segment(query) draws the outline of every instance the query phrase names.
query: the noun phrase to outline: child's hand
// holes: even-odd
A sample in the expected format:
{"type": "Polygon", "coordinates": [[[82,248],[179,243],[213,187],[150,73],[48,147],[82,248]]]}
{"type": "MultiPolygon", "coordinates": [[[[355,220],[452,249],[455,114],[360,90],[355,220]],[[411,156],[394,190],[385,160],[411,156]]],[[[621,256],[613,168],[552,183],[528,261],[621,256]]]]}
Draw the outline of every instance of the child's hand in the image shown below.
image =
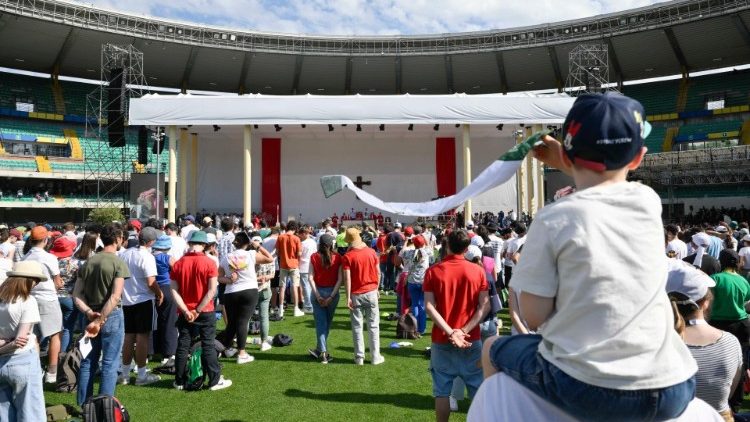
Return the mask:
{"type": "Polygon", "coordinates": [[[560,142],[548,135],[541,138],[543,145],[540,145],[533,148],[532,152],[532,156],[548,166],[565,172],[568,166],[566,166],[562,158],[564,153],[562,145],[560,142]]]}

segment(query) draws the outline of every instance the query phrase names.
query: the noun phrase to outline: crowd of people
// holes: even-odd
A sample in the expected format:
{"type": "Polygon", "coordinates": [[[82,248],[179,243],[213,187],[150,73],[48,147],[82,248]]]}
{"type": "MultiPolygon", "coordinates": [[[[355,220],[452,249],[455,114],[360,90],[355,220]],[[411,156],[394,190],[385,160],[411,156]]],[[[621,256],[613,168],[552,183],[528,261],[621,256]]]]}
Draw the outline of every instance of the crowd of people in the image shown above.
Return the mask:
{"type": "Polygon", "coordinates": [[[190,388],[186,366],[193,337],[200,338],[208,389],[215,391],[233,386],[222,374],[218,353],[242,366],[254,361],[247,344],[248,330],[257,319],[260,336],[259,353],[270,350],[270,322],[313,314],[316,340],[307,352],[323,365],[345,357],[332,355],[329,340],[335,308],[343,301],[349,311],[354,365],[383,365],[380,342],[380,295],[396,294],[396,317],[414,316],[416,336],[427,335],[427,318],[432,322],[430,364],[436,420],[447,421],[466,391],[473,400],[468,420],[643,420],[739,421],[750,350],[750,237],[747,220],[715,219],[687,226],[662,225],[660,199],[652,189],[626,179],[628,171],[638,167],[644,154],[643,138],[649,132],[641,105],[625,96],[606,94],[579,96],[566,120],[563,143],[549,137],[533,150],[534,157],[572,176],[577,186],[531,218],[488,214],[439,226],[401,223],[334,225],[330,218],[313,226],[294,220],[272,226],[260,219],[244,223],[234,216],[186,215],[165,225],[155,220],[88,226],[79,232],[72,223],[57,227],[32,224],[0,230],[0,359],[0,420],[45,420],[42,382],[56,382],[60,354],[73,348],[73,332],[82,331],[93,347],[82,360],[78,376],[77,403],[82,406],[94,393],[94,378],[100,377],[99,394],[114,395],[117,384],[149,385],[161,378],[146,368],[149,357],[174,370],[174,389],[190,388]],[[509,308],[512,336],[499,336],[498,313],[504,306],[509,308]],[[45,345],[47,353],[44,373],[37,345],[45,345]],[[217,316],[225,321],[226,330],[216,333],[217,316]],[[33,368],[22,372],[13,369],[28,364],[33,368]]]}

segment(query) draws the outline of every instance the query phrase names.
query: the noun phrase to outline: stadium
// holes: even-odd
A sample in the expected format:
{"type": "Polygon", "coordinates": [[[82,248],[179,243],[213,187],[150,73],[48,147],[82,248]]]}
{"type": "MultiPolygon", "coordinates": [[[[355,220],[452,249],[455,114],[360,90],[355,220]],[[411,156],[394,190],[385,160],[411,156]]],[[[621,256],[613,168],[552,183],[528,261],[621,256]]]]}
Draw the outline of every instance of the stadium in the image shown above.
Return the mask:
{"type": "MultiPolygon", "coordinates": [[[[750,63],[750,13],[744,1],[679,1],[584,19],[499,31],[421,36],[373,37],[298,36],[223,29],[142,17],[65,2],[1,1],[0,66],[17,71],[39,72],[34,74],[0,73],[0,115],[2,190],[1,220],[84,221],[87,210],[105,203],[130,207],[127,192],[131,174],[160,174],[162,182],[169,178],[169,153],[155,154],[151,135],[138,156],[138,129],[125,130],[125,148],[110,148],[107,143],[107,114],[89,106],[87,97],[103,82],[109,84],[110,73],[104,69],[102,45],[129,45],[140,54],[141,69],[127,76],[125,96],[134,97],[158,89],[286,96],[312,94],[316,96],[377,95],[505,94],[523,91],[562,92],[579,82],[569,61],[575,47],[593,45],[605,64],[587,77],[588,88],[612,87],[641,101],[655,129],[647,141],[650,155],[635,177],[654,187],[661,194],[670,219],[704,206],[747,206],[750,84],[749,71],[735,69],[750,63]],[[107,187],[92,180],[113,179],[107,187]],[[102,134],[97,129],[97,119],[104,121],[102,134]],[[701,74],[720,68],[725,72],[701,74]]],[[[329,132],[324,126],[255,125],[252,137],[255,152],[261,150],[261,139],[284,139],[277,165],[285,169],[305,167],[296,154],[315,159],[316,150],[332,151],[357,139],[349,154],[385,153],[398,149],[398,139],[414,139],[403,144],[403,156],[427,156],[418,163],[424,200],[452,192],[435,190],[433,156],[435,138],[462,139],[462,129],[448,124],[439,128],[417,122],[416,132],[407,131],[407,125],[389,126],[380,138],[377,125],[365,125],[363,137],[352,124],[329,132]],[[339,137],[331,146],[320,142],[308,149],[306,138],[319,139],[335,135],[339,137]],[[367,148],[368,143],[383,142],[382,148],[367,148]]],[[[242,211],[242,200],[209,187],[242,178],[242,127],[176,127],[176,157],[187,165],[177,167],[176,211],[180,214],[201,210],[242,211]],[[190,164],[190,150],[200,151],[201,164],[190,164]],[[227,145],[227,155],[209,145],[227,145]],[[220,174],[209,170],[218,166],[229,172],[220,174]]],[[[474,130],[474,174],[511,144],[518,125],[484,125],[474,130]]],[[[272,158],[254,153],[252,211],[273,213],[283,198],[298,196],[300,191],[286,191],[292,180],[315,173],[305,171],[282,174],[275,198],[263,198],[262,161],[272,158]]],[[[284,204],[284,216],[319,217],[358,206],[355,199],[343,200],[306,215],[302,207],[318,198],[312,194],[299,204],[284,204]]],[[[521,208],[515,180],[506,187],[503,201],[476,199],[478,210],[521,208]]],[[[566,182],[553,172],[547,172],[547,198],[566,182]]],[[[363,169],[358,162],[348,172],[362,171],[366,178],[385,177],[383,169],[363,169]]],[[[397,191],[377,190],[391,182],[388,178],[376,180],[373,191],[399,199],[397,191]]],[[[149,126],[162,137],[161,146],[169,143],[165,127],[149,126]]],[[[458,147],[457,183],[461,186],[462,154],[458,147]]],[[[227,191],[241,191],[243,186],[230,184],[227,191]]],[[[406,161],[393,163],[398,167],[410,164],[406,161]]]]}

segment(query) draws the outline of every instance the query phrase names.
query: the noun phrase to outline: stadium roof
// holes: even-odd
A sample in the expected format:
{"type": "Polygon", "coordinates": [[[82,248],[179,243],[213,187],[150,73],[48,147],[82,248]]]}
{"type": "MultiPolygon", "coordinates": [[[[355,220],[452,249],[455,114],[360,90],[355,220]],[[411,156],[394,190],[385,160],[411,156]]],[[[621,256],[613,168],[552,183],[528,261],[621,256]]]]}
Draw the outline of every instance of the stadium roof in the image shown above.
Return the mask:
{"type": "Polygon", "coordinates": [[[750,63],[750,0],[681,0],[589,18],[518,28],[467,33],[403,36],[314,36],[264,33],[206,26],[139,16],[62,1],[36,0],[0,0],[0,66],[91,79],[99,79],[101,44],[132,44],[144,53],[145,74],[148,85],[195,90],[273,94],[278,95],[311,93],[320,95],[365,94],[440,94],[458,92],[476,94],[561,88],[568,74],[568,53],[580,43],[603,43],[608,44],[611,82],[650,78],[726,67],[750,63]]]}

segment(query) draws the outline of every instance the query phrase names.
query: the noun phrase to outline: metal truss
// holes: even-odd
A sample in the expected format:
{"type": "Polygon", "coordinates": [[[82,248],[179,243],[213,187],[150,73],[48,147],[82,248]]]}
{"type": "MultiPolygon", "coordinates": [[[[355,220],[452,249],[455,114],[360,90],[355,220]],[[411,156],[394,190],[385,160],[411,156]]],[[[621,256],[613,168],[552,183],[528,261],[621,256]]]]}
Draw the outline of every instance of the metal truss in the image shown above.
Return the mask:
{"type": "Polygon", "coordinates": [[[717,148],[687,151],[678,151],[646,155],[639,169],[631,173],[631,177],[658,189],[673,187],[687,187],[750,184],[750,145],[743,145],[726,148],[717,148]]]}
{"type": "Polygon", "coordinates": [[[307,36],[246,31],[209,27],[144,17],[95,8],[81,4],[50,0],[0,0],[0,11],[90,29],[149,39],[254,52],[335,56],[399,56],[473,53],[597,40],[607,37],[649,29],[661,28],[715,16],[727,15],[750,9],[750,0],[681,0],[662,3],[652,6],[583,19],[511,29],[452,34],[372,37],[307,36]]]}
{"type": "Polygon", "coordinates": [[[568,76],[566,84],[566,91],[571,95],[576,96],[582,93],[588,93],[601,92],[607,89],[609,82],[609,54],[607,44],[582,44],[575,47],[570,51],[568,60],[569,66],[568,76]]]}
{"type": "Polygon", "coordinates": [[[110,206],[114,203],[121,204],[123,209],[128,209],[130,200],[129,195],[130,176],[133,164],[137,158],[137,151],[128,147],[127,142],[121,147],[110,147],[108,136],[109,123],[107,119],[107,112],[116,100],[121,102],[118,106],[124,116],[128,116],[129,99],[142,96],[146,82],[143,70],[143,54],[131,45],[124,46],[111,44],[104,44],[101,50],[101,85],[87,96],[87,112],[86,137],[96,139],[92,157],[84,157],[84,191],[86,195],[86,208],[96,208],[102,206],[110,206]],[[123,69],[122,93],[120,98],[110,98],[107,87],[112,80],[114,69],[123,69]]]}

